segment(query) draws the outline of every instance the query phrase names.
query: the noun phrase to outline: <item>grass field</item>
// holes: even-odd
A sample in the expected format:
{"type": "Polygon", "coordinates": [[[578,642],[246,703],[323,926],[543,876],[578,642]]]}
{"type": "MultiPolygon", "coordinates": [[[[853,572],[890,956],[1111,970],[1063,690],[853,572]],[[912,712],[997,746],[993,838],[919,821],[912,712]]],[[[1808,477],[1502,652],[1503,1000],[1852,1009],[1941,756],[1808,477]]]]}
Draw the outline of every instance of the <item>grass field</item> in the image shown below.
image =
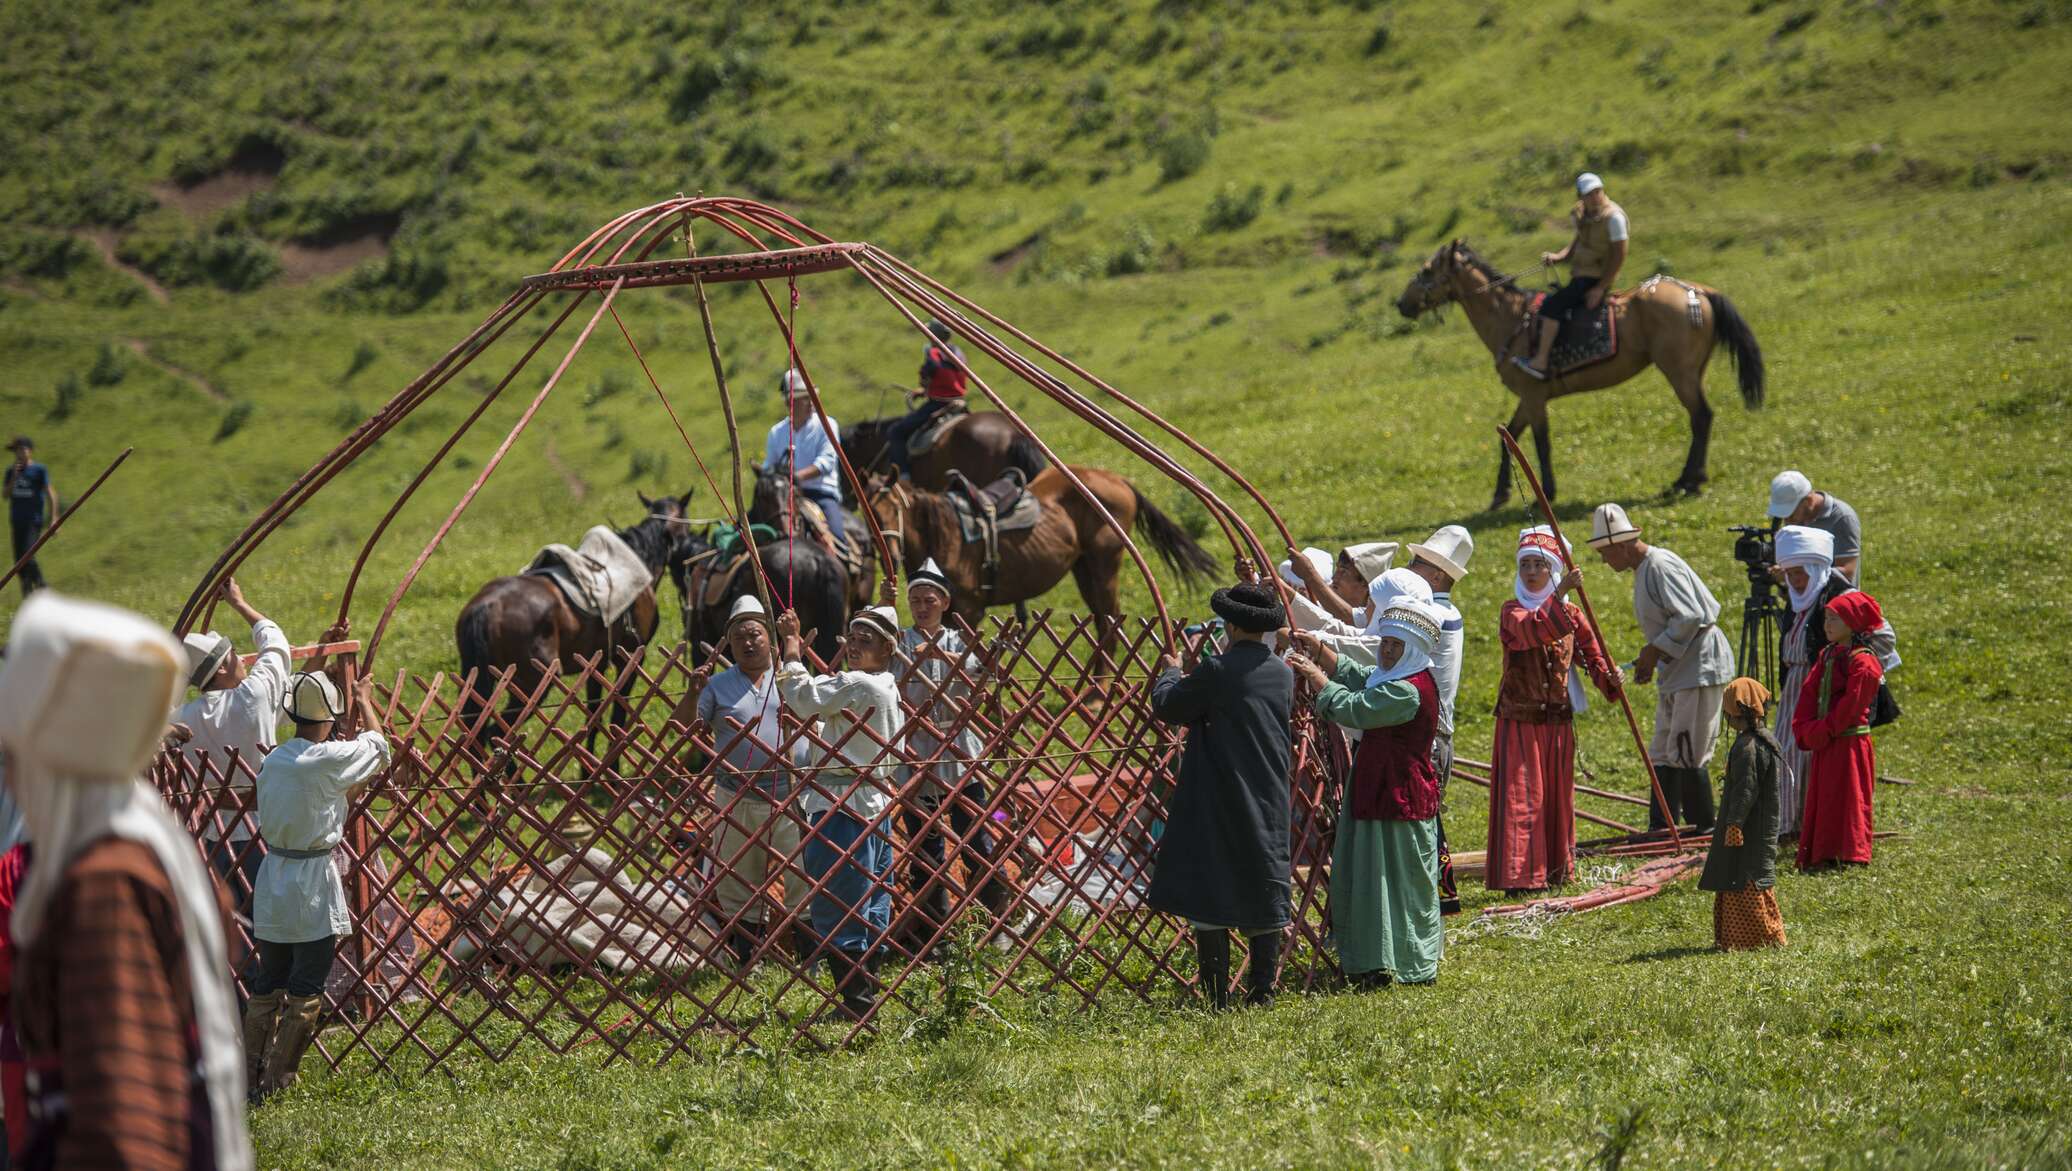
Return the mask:
{"type": "MultiPolygon", "coordinates": [[[[318,1078],[254,1116],[264,1166],[1578,1166],[1623,1150],[1635,1166],[2057,1166],[2072,1162],[2072,793],[2063,645],[2072,237],[2072,6],[2053,0],[1696,6],[1652,0],[1565,4],[1138,5],[731,5],[708,8],[279,4],[260,22],[234,6],[7,6],[0,137],[0,430],[32,433],[68,496],[126,445],[138,452],[43,558],[54,583],[167,618],[256,509],[597,222],[678,190],[754,193],[839,238],[875,240],[967,291],[1179,422],[1252,476],[1310,544],[1468,524],[1481,547],[1456,600],[1470,620],[1459,746],[1480,756],[1499,663],[1493,632],[1522,508],[1485,513],[1506,398],[1459,314],[1409,323],[1391,305],[1420,260],[1455,235],[1513,268],[1554,246],[1574,171],[1597,168],[1634,219],[1633,279],[1660,269],[1728,291],[1757,332],[1771,371],[1768,407],[1744,413],[1719,365],[1709,493],[1663,499],[1683,457],[1685,415],[1655,376],[1553,408],[1564,523],[1613,498],[1734,606],[1741,592],[1726,525],[1759,521],[1768,477],[1796,465],[1864,515],[1867,582],[1901,631],[1903,722],[1878,737],[1882,769],[1918,783],[1880,791],[1878,864],[1863,873],[1781,880],[1791,948],[1770,955],[1709,955],[1710,901],[1691,888],[1516,939],[1457,923],[1437,989],[1287,998],[1272,1011],[1221,1018],[1114,1003],[1061,1020],[1002,1003],[1002,1022],[826,1058],[751,1055],[657,1071],[530,1055],[418,1079],[318,1078]]],[[[481,581],[697,475],[622,344],[597,339],[409,595],[382,656],[392,665],[450,667],[453,612],[481,581]]],[[[483,385],[463,382],[435,401],[275,537],[242,577],[253,600],[307,639],[328,619],[358,542],[483,385]]],[[[912,332],[852,279],[804,284],[801,337],[838,418],[890,412],[919,358],[912,332]]],[[[681,295],[631,297],[626,317],[708,461],[725,450],[694,311],[681,295]]],[[[499,403],[379,548],[353,616],[365,623],[516,414],[499,403]]],[[[757,304],[730,290],[715,303],[726,362],[760,431],[775,414],[782,347],[757,304]]],[[[1184,520],[1182,494],[1023,390],[1009,394],[1071,458],[1123,469],[1184,520]]],[[[1601,707],[1578,732],[1599,774],[1638,789],[1622,725],[1601,707]]],[[[1621,578],[1589,574],[1619,657],[1639,648],[1621,578]]],[[[1448,825],[1460,848],[1480,847],[1479,789],[1451,792],[1448,825]]]]}

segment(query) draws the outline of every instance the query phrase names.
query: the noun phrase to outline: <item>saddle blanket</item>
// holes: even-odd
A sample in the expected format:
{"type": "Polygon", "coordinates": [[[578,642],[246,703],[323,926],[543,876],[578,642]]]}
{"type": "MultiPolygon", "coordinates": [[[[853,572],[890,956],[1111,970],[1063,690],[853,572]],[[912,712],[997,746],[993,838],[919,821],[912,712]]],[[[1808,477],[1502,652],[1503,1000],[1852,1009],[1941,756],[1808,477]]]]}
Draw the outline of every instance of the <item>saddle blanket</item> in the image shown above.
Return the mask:
{"type": "MultiPolygon", "coordinates": [[[[1011,473],[983,489],[984,496],[993,503],[996,534],[1032,529],[1041,517],[1042,502],[1026,490],[1019,480],[1019,473],[1011,473]]],[[[984,519],[980,507],[964,491],[953,490],[947,493],[958,522],[962,539],[966,544],[984,539],[984,519]]]]}
{"type": "Polygon", "coordinates": [[[932,449],[948,428],[969,413],[969,407],[961,401],[950,404],[930,417],[924,424],[909,436],[906,445],[909,456],[921,455],[932,449]]]}
{"type": "MultiPolygon", "coordinates": [[[[1579,311],[1561,323],[1549,361],[1551,375],[1560,376],[1611,358],[1618,352],[1613,298],[1607,297],[1600,310],[1594,313],[1579,311]]],[[[1528,309],[1528,314],[1536,314],[1546,294],[1540,293],[1528,309]]]]}
{"type": "Polygon", "coordinates": [[[608,624],[616,621],[653,582],[653,576],[636,552],[608,526],[591,527],[574,550],[562,543],[545,546],[523,573],[549,577],[579,612],[596,615],[608,624]]]}

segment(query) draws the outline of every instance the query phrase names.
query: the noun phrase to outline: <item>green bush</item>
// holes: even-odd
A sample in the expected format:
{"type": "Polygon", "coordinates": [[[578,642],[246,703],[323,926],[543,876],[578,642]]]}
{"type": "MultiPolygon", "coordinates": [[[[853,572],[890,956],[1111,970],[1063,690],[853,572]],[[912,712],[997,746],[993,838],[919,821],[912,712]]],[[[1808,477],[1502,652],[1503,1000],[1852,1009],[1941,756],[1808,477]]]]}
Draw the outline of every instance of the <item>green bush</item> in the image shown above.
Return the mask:
{"type": "Polygon", "coordinates": [[[378,351],[369,341],[361,340],[356,345],[343,378],[344,381],[349,381],[370,366],[377,359],[378,351]]]}
{"type": "Polygon", "coordinates": [[[1155,149],[1162,183],[1172,183],[1198,172],[1207,162],[1211,151],[1211,139],[1207,132],[1198,128],[1190,128],[1163,136],[1155,149]]]}
{"type": "Polygon", "coordinates": [[[230,292],[244,292],[260,287],[280,272],[280,261],[272,249],[261,240],[242,232],[229,230],[212,233],[137,232],[126,238],[118,250],[120,257],[171,287],[210,284],[230,292]]]}
{"type": "Polygon", "coordinates": [[[224,412],[214,437],[214,442],[221,442],[230,438],[240,431],[250,420],[256,409],[255,404],[249,400],[241,400],[231,404],[224,412]]]}
{"type": "Polygon", "coordinates": [[[127,375],[128,365],[123,353],[112,343],[103,342],[99,348],[95,362],[87,374],[87,383],[96,386],[112,386],[121,382],[127,375]]]}
{"type": "Polygon", "coordinates": [[[372,310],[398,314],[412,312],[425,306],[447,289],[453,280],[447,258],[442,251],[412,250],[394,250],[380,261],[360,265],[338,286],[325,295],[326,302],[336,307],[372,310]]]}
{"type": "Polygon", "coordinates": [[[1235,183],[1227,183],[1211,199],[1203,218],[1203,230],[1207,232],[1233,231],[1249,224],[1260,214],[1265,197],[1265,190],[1262,184],[1255,184],[1242,192],[1235,183]]]}
{"type": "Polygon", "coordinates": [[[54,421],[61,421],[70,417],[83,397],[84,389],[77,374],[66,374],[56,385],[53,406],[47,414],[48,418],[54,421]]]}

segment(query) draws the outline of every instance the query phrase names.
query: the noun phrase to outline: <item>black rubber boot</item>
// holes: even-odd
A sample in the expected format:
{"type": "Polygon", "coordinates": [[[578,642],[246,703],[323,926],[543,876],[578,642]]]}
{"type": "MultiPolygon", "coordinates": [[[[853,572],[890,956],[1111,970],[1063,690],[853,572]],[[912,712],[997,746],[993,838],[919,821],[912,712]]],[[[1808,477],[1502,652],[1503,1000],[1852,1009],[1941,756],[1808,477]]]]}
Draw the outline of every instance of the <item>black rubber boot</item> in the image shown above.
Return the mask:
{"type": "Polygon", "coordinates": [[[1715,806],[1713,789],[1708,770],[1702,767],[1682,770],[1682,805],[1687,817],[1696,830],[1708,833],[1713,827],[1715,819],[1715,806]]]}
{"type": "Polygon", "coordinates": [[[1223,929],[1194,931],[1198,958],[1199,982],[1213,1009],[1219,1011],[1227,1009],[1229,1001],[1230,967],[1230,943],[1228,931],[1223,929]]]}
{"type": "MultiPolygon", "coordinates": [[[[1654,771],[1671,819],[1681,822],[1683,788],[1679,769],[1657,765],[1654,771]]],[[[1661,809],[1651,791],[1647,794],[1649,801],[1649,830],[1665,830],[1669,825],[1663,819],[1661,809]]]]}
{"type": "Polygon", "coordinates": [[[871,966],[862,953],[838,949],[829,951],[829,969],[836,982],[844,1014],[860,1021],[876,1004],[876,980],[871,966]]]}
{"type": "Polygon", "coordinates": [[[1245,999],[1249,1006],[1265,1007],[1272,1004],[1276,994],[1278,970],[1282,951],[1283,935],[1279,930],[1251,937],[1249,941],[1250,952],[1246,976],[1247,989],[1245,999]]]}

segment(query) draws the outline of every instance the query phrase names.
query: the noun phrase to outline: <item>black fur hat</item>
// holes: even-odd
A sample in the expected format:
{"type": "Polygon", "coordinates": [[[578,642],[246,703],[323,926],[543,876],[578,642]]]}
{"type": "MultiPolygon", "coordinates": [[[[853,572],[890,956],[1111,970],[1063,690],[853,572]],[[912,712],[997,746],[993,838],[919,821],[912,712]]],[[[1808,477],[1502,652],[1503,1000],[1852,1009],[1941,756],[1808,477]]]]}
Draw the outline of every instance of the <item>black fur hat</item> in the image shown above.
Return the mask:
{"type": "Polygon", "coordinates": [[[1285,610],[1274,590],[1265,584],[1242,583],[1215,592],[1210,599],[1211,609],[1232,626],[1248,633],[1262,633],[1279,629],[1286,624],[1285,610]]]}

